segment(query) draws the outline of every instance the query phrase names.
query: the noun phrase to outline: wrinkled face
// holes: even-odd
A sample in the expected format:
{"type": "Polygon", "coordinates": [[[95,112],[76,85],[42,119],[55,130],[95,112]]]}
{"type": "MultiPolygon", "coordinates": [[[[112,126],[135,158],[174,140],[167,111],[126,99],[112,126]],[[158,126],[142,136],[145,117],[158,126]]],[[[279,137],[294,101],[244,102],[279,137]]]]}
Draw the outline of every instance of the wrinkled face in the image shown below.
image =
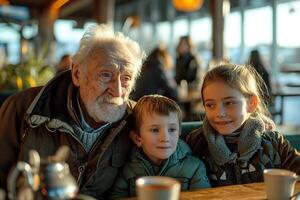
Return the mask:
{"type": "Polygon", "coordinates": [[[96,122],[115,122],[122,118],[125,112],[127,100],[134,82],[134,74],[133,57],[125,46],[117,42],[111,42],[106,45],[100,47],[95,47],[91,52],[85,61],[82,66],[74,65],[72,69],[72,78],[75,85],[79,87],[80,96],[82,101],[83,102],[90,117],[96,122]]]}
{"type": "Polygon", "coordinates": [[[142,148],[144,152],[152,162],[152,163],[156,165],[160,165],[162,161],[169,158],[175,151],[177,146],[179,135],[179,125],[178,118],[176,113],[171,113],[167,116],[158,115],[154,113],[152,114],[148,114],[143,116],[142,124],[140,128],[140,134],[135,136],[138,138],[134,140],[137,145],[142,148]]]}
{"type": "Polygon", "coordinates": [[[231,87],[225,82],[221,80],[214,80],[206,86],[203,91],[203,95],[205,111],[208,121],[213,128],[219,133],[223,135],[227,135],[232,133],[239,129],[249,117],[251,113],[254,109],[251,100],[246,99],[242,93],[238,90],[231,87]]]}

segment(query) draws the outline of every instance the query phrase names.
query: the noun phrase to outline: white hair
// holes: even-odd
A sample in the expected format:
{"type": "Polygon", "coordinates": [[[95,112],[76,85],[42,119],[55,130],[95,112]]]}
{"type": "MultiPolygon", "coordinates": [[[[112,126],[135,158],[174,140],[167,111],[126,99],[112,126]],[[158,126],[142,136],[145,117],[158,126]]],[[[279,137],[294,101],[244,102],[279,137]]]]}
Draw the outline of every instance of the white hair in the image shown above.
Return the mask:
{"type": "Polygon", "coordinates": [[[104,24],[100,24],[102,25],[94,25],[89,27],[84,34],[80,41],[80,45],[79,50],[74,54],[73,59],[74,64],[81,65],[89,55],[89,54],[94,47],[99,45],[104,44],[109,41],[109,42],[113,41],[118,42],[125,45],[134,58],[133,63],[136,76],[140,73],[142,64],[146,56],[145,52],[140,48],[139,44],[128,37],[124,36],[123,33],[119,32],[115,32],[108,26],[104,24]]]}

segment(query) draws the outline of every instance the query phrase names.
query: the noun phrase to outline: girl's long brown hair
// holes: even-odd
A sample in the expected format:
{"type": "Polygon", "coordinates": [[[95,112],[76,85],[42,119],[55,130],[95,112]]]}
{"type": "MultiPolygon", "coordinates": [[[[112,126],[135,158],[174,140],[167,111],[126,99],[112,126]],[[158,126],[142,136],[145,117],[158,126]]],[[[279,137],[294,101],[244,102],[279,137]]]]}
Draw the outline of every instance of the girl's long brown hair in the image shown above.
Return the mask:
{"type": "Polygon", "coordinates": [[[270,95],[265,92],[267,87],[259,74],[255,70],[252,66],[248,65],[223,64],[223,65],[218,66],[207,72],[204,78],[202,87],[201,92],[202,100],[203,98],[203,91],[206,86],[212,82],[219,79],[225,81],[229,86],[238,90],[247,98],[249,98],[254,95],[258,97],[258,102],[257,109],[252,114],[253,117],[260,117],[266,124],[267,129],[274,129],[275,125],[273,121],[270,117],[271,117],[270,113],[268,109],[268,105],[270,102],[270,95]]]}

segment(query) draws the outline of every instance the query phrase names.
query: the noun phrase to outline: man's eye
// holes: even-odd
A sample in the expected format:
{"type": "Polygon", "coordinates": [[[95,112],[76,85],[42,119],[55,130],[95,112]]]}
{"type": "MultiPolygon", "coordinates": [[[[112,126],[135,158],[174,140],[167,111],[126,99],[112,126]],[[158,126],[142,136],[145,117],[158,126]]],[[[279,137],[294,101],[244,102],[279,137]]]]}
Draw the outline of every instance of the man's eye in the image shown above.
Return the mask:
{"type": "Polygon", "coordinates": [[[128,75],[123,75],[122,77],[121,75],[121,80],[122,84],[126,86],[129,85],[129,84],[132,79],[132,77],[128,75]]]}
{"type": "Polygon", "coordinates": [[[99,78],[101,79],[99,80],[106,83],[111,81],[112,80],[112,76],[113,76],[111,72],[101,72],[99,78]]]}

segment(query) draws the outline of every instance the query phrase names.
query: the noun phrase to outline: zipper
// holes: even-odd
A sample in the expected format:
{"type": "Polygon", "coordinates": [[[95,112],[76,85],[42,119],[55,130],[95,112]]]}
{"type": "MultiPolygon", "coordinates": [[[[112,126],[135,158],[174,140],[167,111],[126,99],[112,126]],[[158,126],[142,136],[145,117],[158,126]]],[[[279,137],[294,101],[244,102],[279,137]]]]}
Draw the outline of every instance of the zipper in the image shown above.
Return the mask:
{"type": "Polygon", "coordinates": [[[241,183],[242,176],[240,167],[237,163],[236,161],[234,164],[234,169],[236,178],[237,184],[241,184],[242,182],[241,183]]]}
{"type": "MultiPolygon", "coordinates": [[[[77,179],[77,183],[80,188],[82,183],[83,178],[88,162],[91,158],[93,154],[93,152],[99,144],[102,138],[105,138],[103,142],[105,144],[107,137],[109,137],[110,131],[107,135],[100,137],[99,136],[88,153],[86,150],[85,151],[84,146],[82,143],[73,133],[74,132],[68,132],[72,137],[80,143],[86,153],[86,157],[85,159],[86,161],[78,167],[78,170],[79,174],[77,179]]],[[[101,160],[103,155],[107,147],[108,146],[103,145],[105,146],[101,148],[100,154],[98,160],[98,162],[100,158],[101,160]]],[[[122,124],[118,126],[116,133],[119,133],[120,129],[123,128],[126,123],[126,121],[122,121],[121,123],[122,124]]],[[[110,126],[107,126],[104,131],[104,133],[105,133],[110,126]]],[[[115,138],[116,134],[114,134],[112,139],[115,138]]]]}
{"type": "MultiPolygon", "coordinates": [[[[77,183],[80,188],[81,186],[84,175],[88,162],[91,158],[92,153],[91,155],[93,149],[95,149],[96,143],[97,145],[100,141],[100,138],[97,138],[97,139],[93,145],[90,151],[88,152],[87,153],[85,149],[84,151],[86,152],[85,156],[85,160],[89,160],[87,161],[86,161],[78,167],[78,170],[79,174],[77,179],[77,183]]],[[[75,137],[78,142],[83,146],[83,144],[75,137]]],[[[72,133],[71,135],[73,136],[72,133]]]]}
{"type": "Polygon", "coordinates": [[[79,174],[77,179],[77,183],[80,187],[83,177],[87,164],[87,162],[84,163],[78,167],[78,170],[79,174]]]}
{"type": "Polygon", "coordinates": [[[29,131],[29,127],[27,126],[24,131],[24,132],[21,137],[21,142],[24,140],[29,131]]]}
{"type": "MultiPolygon", "coordinates": [[[[80,188],[83,178],[86,168],[86,167],[88,163],[87,161],[83,162],[80,162],[84,164],[79,165],[78,170],[79,174],[77,178],[77,183],[80,188]]],[[[88,156],[88,152],[86,152],[86,151],[83,144],[76,136],[72,131],[66,130],[64,131],[60,131],[63,132],[67,134],[68,134],[80,144],[84,152],[84,157],[88,156]]],[[[85,158],[84,160],[86,160],[85,158]]]]}

